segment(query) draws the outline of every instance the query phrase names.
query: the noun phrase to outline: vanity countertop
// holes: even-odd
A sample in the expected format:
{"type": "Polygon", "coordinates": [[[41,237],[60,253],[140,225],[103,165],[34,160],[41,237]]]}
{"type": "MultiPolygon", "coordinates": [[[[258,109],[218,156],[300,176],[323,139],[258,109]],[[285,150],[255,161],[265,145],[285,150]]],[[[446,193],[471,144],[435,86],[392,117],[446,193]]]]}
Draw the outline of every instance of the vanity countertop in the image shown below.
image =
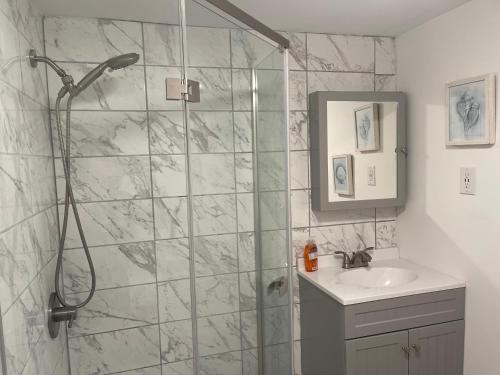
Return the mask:
{"type": "Polygon", "coordinates": [[[338,278],[342,273],[355,271],[357,269],[346,270],[341,268],[339,260],[333,257],[333,256],[320,257],[318,271],[314,272],[306,272],[301,264],[303,260],[299,260],[298,275],[313,284],[343,305],[348,305],[392,298],[439,291],[465,287],[465,282],[437,271],[401,258],[391,259],[375,259],[370,264],[371,269],[383,267],[404,269],[415,272],[418,276],[415,280],[400,286],[378,288],[357,286],[342,283],[338,278]]]}

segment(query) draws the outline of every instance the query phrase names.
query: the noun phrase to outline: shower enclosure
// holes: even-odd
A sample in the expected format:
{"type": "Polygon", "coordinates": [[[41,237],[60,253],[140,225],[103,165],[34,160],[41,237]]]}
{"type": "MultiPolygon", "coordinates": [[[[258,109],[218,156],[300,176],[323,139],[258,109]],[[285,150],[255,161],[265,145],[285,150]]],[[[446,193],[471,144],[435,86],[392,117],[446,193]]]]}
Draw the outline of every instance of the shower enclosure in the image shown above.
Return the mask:
{"type": "MultiPolygon", "coordinates": [[[[140,54],[137,64],[97,80],[73,102],[71,151],[71,181],[96,272],[96,291],[89,304],[80,309],[72,327],[67,329],[69,365],[72,375],[107,374],[194,374],[289,375],[293,372],[291,266],[289,227],[287,78],[287,40],[223,0],[164,0],[161,14],[124,21],[110,19],[108,14],[92,18],[46,17],[44,21],[45,53],[77,78],[114,55],[131,52],[140,54]]],[[[90,294],[90,276],[74,221],[69,223],[64,254],[63,279],[65,299],[77,305],[90,294]]],[[[54,146],[57,187],[60,216],[65,184],[61,158],[54,146]]],[[[59,83],[56,75],[48,70],[48,86],[52,116],[59,83]]],[[[158,1],[143,1],[139,6],[154,9],[158,1]]],[[[53,130],[53,143],[58,143],[53,130]]]]}

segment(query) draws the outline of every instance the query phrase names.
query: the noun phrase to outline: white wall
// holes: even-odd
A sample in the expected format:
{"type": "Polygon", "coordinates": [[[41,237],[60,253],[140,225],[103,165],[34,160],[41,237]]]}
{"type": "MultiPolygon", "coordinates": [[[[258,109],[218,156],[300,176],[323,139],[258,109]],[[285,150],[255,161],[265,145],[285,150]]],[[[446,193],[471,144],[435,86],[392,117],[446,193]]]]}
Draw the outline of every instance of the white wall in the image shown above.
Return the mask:
{"type": "Polygon", "coordinates": [[[408,202],[405,209],[398,218],[399,240],[402,255],[467,280],[465,375],[479,374],[490,375],[499,373],[500,359],[498,352],[500,333],[500,204],[500,136],[493,147],[445,149],[444,128],[444,86],[446,82],[492,72],[500,76],[500,0],[475,0],[403,35],[397,40],[399,89],[408,93],[409,122],[408,145],[410,152],[408,170],[408,202]],[[468,165],[477,167],[477,196],[459,195],[459,167],[468,165]]]}

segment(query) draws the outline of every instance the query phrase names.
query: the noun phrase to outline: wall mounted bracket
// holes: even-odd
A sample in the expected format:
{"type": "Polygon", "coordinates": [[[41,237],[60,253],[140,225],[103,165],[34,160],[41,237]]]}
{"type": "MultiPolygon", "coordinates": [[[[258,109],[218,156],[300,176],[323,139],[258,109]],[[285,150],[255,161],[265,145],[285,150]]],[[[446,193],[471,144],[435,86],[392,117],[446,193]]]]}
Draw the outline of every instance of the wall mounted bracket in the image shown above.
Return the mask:
{"type": "Polygon", "coordinates": [[[200,102],[200,86],[199,82],[190,80],[186,80],[177,78],[167,78],[165,82],[166,82],[166,100],[184,100],[188,102],[196,103],[200,102]]]}

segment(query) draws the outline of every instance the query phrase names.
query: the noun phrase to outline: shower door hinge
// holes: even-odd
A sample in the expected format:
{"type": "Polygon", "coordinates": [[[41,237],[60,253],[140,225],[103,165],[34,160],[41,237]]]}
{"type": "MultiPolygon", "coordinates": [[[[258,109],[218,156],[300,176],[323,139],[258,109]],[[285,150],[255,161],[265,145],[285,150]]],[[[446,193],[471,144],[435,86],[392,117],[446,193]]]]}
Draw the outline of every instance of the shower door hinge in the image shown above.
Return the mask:
{"type": "Polygon", "coordinates": [[[199,82],[190,80],[186,80],[177,78],[166,78],[166,100],[182,100],[195,103],[200,102],[200,87],[199,82]]]}

